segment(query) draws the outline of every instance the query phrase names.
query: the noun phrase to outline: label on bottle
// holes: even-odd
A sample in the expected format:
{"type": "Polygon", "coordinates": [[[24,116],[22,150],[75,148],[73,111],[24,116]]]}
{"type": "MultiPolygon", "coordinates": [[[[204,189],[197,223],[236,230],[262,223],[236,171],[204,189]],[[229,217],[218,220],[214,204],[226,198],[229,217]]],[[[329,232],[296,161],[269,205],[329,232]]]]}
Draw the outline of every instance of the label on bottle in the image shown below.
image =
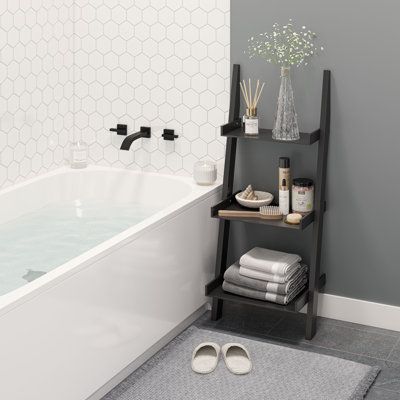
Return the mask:
{"type": "Polygon", "coordinates": [[[290,198],[290,194],[289,190],[279,190],[279,206],[280,212],[284,215],[285,215],[289,214],[290,198]]]}
{"type": "Polygon", "coordinates": [[[258,118],[254,117],[247,117],[245,120],[245,134],[253,135],[257,135],[259,132],[259,123],[258,118]]]}
{"type": "Polygon", "coordinates": [[[291,184],[290,179],[290,168],[279,168],[279,190],[289,190],[291,184]],[[284,185],[285,183],[285,187],[284,185]]]}
{"type": "Polygon", "coordinates": [[[304,213],[312,211],[314,207],[314,186],[308,187],[301,187],[293,186],[292,191],[292,205],[293,211],[300,212],[304,213]]]}

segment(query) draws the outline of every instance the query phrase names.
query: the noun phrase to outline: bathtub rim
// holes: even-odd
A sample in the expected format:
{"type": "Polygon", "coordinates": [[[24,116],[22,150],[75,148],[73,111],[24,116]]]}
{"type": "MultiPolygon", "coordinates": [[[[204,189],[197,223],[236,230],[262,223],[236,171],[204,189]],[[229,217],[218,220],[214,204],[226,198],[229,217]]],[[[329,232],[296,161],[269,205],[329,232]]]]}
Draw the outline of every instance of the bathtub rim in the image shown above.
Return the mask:
{"type": "MultiPolygon", "coordinates": [[[[188,195],[164,208],[149,217],[112,237],[74,258],[58,266],[51,271],[33,281],[0,296],[0,317],[55,286],[74,275],[87,268],[98,261],[130,243],[139,237],[167,222],[217,193],[222,191],[222,183],[219,179],[215,184],[208,186],[197,186],[191,177],[164,174],[131,170],[120,168],[96,166],[88,166],[86,171],[108,171],[130,173],[138,175],[155,176],[180,181],[189,185],[192,189],[188,195]]],[[[75,170],[68,167],[62,167],[49,172],[1,190],[0,195],[19,189],[52,176],[58,175],[62,173],[81,173],[86,170],[75,170]]]]}

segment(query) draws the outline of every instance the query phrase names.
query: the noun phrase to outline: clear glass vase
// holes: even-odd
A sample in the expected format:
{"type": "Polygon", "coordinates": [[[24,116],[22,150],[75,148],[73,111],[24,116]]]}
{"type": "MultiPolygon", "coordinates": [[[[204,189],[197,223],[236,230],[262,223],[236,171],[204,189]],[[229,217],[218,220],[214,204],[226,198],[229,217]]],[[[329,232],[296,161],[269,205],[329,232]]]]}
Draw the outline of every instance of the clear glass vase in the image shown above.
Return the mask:
{"type": "Polygon", "coordinates": [[[293,141],[300,139],[299,129],[298,127],[297,116],[295,108],[293,91],[290,76],[290,67],[281,67],[281,82],[274,127],[272,136],[274,140],[293,141]]]}

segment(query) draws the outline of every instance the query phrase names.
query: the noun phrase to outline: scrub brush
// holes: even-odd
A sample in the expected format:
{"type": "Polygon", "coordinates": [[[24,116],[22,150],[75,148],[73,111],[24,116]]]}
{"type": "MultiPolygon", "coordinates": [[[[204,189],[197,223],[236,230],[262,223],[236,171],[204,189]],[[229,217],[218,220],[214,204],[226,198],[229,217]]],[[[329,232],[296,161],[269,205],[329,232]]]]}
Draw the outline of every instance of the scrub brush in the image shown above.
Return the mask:
{"type": "Polygon", "coordinates": [[[262,206],[259,211],[235,210],[219,210],[218,215],[222,217],[228,217],[249,218],[257,218],[273,220],[279,220],[283,218],[283,215],[280,210],[278,206],[262,206]]]}

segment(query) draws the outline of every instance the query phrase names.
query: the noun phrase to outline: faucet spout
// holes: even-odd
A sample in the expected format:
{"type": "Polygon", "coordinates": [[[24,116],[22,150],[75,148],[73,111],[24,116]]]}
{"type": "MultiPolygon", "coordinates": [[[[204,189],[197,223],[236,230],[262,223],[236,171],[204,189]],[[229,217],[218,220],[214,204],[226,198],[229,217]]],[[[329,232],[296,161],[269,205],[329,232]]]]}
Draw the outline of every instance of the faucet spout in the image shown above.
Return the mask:
{"type": "Polygon", "coordinates": [[[129,150],[131,146],[134,141],[140,138],[150,138],[151,136],[151,128],[149,127],[141,127],[139,132],[134,133],[127,136],[123,141],[121,145],[121,150],[129,150]]]}

